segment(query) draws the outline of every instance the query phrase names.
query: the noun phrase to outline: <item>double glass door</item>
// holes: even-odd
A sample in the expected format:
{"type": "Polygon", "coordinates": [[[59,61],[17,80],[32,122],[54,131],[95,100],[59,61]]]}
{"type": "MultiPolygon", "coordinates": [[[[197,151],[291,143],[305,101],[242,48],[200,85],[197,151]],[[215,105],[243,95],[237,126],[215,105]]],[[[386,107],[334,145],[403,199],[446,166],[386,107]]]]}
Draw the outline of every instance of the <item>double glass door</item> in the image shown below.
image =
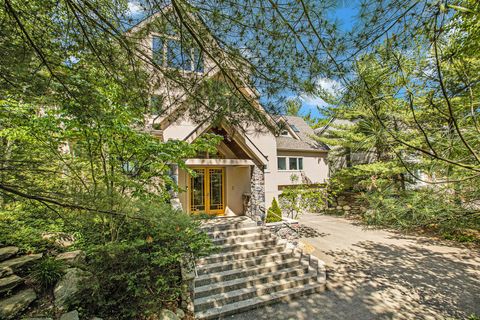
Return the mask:
{"type": "Polygon", "coordinates": [[[196,168],[192,170],[196,173],[190,177],[190,211],[194,213],[204,212],[210,214],[224,214],[225,209],[224,190],[224,168],[196,168]]]}

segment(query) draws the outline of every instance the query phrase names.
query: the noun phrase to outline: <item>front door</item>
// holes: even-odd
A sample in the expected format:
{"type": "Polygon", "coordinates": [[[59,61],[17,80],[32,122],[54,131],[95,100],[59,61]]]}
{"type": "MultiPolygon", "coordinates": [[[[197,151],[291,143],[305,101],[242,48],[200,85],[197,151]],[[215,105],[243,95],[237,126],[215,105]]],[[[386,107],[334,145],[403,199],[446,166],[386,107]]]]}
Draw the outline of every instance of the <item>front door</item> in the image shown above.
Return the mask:
{"type": "Polygon", "coordinates": [[[194,168],[195,176],[190,176],[190,211],[193,213],[205,212],[209,214],[224,214],[225,210],[224,199],[224,168],[208,168],[194,168]]]}

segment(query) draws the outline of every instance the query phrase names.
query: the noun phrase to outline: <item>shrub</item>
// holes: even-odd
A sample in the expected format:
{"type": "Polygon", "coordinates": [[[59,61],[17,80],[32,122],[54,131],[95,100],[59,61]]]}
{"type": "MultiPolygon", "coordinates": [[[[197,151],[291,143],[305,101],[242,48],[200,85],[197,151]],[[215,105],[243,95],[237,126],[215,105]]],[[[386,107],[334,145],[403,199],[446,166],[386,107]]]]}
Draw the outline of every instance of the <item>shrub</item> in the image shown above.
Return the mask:
{"type": "Polygon", "coordinates": [[[277,222],[283,221],[282,220],[282,213],[280,208],[278,204],[276,199],[275,198],[272,200],[272,204],[270,208],[268,209],[266,219],[266,223],[277,222]]]}
{"type": "Polygon", "coordinates": [[[53,247],[50,241],[42,239],[42,233],[60,231],[63,226],[63,221],[56,216],[51,212],[40,206],[34,206],[27,204],[19,204],[11,203],[3,206],[0,212],[0,243],[7,245],[13,245],[19,247],[24,252],[30,253],[33,252],[42,252],[49,251],[53,247]]]}
{"type": "Polygon", "coordinates": [[[182,283],[180,263],[185,255],[203,256],[211,252],[211,241],[205,233],[199,230],[200,221],[196,220],[184,213],[173,210],[167,207],[157,208],[152,209],[145,208],[144,215],[148,220],[128,221],[124,228],[123,237],[120,241],[86,248],[88,256],[88,268],[95,276],[95,283],[85,283],[78,305],[90,314],[95,314],[107,319],[137,319],[151,316],[163,307],[173,304],[178,300],[182,292],[182,283]]]}
{"type": "Polygon", "coordinates": [[[425,230],[437,233],[444,238],[455,240],[462,242],[480,242],[475,232],[470,232],[470,230],[478,230],[480,225],[480,219],[474,211],[466,208],[456,202],[454,197],[445,193],[440,194],[434,189],[426,188],[417,190],[407,191],[399,193],[393,192],[389,190],[365,193],[363,198],[367,201],[369,209],[364,213],[363,220],[368,224],[389,227],[404,230],[425,230]]]}
{"type": "Polygon", "coordinates": [[[33,283],[42,290],[46,290],[55,285],[62,276],[64,272],[65,266],[63,262],[64,261],[56,260],[52,257],[46,257],[34,266],[32,271],[30,277],[33,283]]]}

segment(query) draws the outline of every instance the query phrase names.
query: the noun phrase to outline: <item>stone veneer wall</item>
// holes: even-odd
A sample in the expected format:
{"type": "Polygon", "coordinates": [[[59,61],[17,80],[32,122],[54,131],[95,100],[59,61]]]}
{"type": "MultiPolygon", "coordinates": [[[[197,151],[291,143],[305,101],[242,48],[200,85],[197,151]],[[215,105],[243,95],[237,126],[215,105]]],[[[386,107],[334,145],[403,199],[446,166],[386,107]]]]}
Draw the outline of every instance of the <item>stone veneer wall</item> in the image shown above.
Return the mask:
{"type": "Polygon", "coordinates": [[[327,213],[333,213],[343,215],[351,215],[362,214],[367,210],[365,202],[361,198],[359,193],[353,192],[342,192],[331,201],[326,209],[327,213]]]}
{"type": "Polygon", "coordinates": [[[258,223],[263,221],[265,214],[265,182],[264,169],[257,165],[253,165],[251,169],[250,195],[250,197],[246,214],[258,223]]]}

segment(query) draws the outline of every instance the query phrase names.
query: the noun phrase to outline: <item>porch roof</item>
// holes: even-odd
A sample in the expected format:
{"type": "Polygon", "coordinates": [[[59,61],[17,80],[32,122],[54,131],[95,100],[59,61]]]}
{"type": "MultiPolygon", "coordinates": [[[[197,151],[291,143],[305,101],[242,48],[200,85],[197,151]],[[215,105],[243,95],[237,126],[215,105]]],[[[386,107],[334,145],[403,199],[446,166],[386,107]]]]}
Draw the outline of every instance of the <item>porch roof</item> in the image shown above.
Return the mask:
{"type": "Polygon", "coordinates": [[[245,166],[252,166],[256,164],[251,160],[247,159],[205,159],[194,158],[186,160],[186,165],[191,166],[245,166]]]}

